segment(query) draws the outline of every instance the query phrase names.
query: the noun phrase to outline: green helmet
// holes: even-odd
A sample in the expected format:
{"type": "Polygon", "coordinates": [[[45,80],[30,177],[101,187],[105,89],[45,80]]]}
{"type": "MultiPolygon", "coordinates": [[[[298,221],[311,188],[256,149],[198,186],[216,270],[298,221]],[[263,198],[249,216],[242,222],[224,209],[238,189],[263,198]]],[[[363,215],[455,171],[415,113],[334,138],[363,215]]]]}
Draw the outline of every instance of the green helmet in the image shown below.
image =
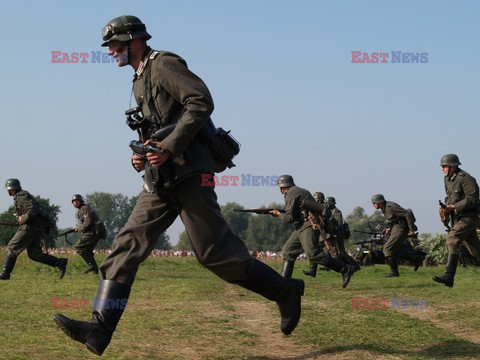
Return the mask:
{"type": "Polygon", "coordinates": [[[84,202],[83,197],[79,194],[75,194],[74,196],[73,194],[72,201],[73,202],[74,200],[78,200],[83,203],[84,202]]]}
{"type": "Polygon", "coordinates": [[[461,165],[461,164],[457,155],[455,154],[447,154],[441,157],[441,166],[456,166],[461,165]]]}
{"type": "Polygon", "coordinates": [[[283,175],[278,178],[278,182],[277,183],[279,187],[290,187],[295,185],[294,182],[293,177],[289,175],[283,175]]]}
{"type": "Polygon", "coordinates": [[[386,202],[386,201],[383,195],[381,194],[377,194],[373,196],[372,195],[371,202],[374,203],[381,203],[386,202]]]}
{"type": "Polygon", "coordinates": [[[145,38],[145,40],[149,40],[151,38],[150,34],[146,31],[146,27],[144,23],[138,18],[134,16],[130,15],[124,15],[113,19],[103,28],[102,33],[103,42],[101,46],[108,46],[110,41],[129,41],[135,38],[145,38]]]}
{"type": "Polygon", "coordinates": [[[21,190],[20,180],[13,178],[6,180],[5,188],[8,190],[14,189],[15,190],[21,190]]]}
{"type": "Polygon", "coordinates": [[[334,197],[327,197],[326,199],[326,203],[329,205],[335,205],[336,203],[336,201],[334,197]]]}
{"type": "Polygon", "coordinates": [[[315,192],[313,195],[314,199],[318,202],[324,202],[325,198],[325,195],[321,192],[315,192]]]}

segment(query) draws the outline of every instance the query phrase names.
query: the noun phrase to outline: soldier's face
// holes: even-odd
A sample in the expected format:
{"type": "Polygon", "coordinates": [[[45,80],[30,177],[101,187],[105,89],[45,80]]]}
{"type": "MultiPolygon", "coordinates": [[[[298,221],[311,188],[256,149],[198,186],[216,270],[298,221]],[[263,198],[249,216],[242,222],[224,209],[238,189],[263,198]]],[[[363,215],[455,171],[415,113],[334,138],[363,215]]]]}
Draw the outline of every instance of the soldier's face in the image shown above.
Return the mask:
{"type": "Polygon", "coordinates": [[[379,209],[380,207],[380,203],[378,203],[374,202],[373,205],[373,206],[375,209],[379,209]]]}
{"type": "Polygon", "coordinates": [[[72,203],[75,208],[79,208],[81,204],[82,203],[78,200],[73,200],[72,203]]]}
{"type": "Polygon", "coordinates": [[[14,189],[9,189],[11,190],[7,190],[9,195],[9,196],[13,196],[15,195],[17,191],[14,189]]]}
{"type": "Polygon", "coordinates": [[[450,176],[455,171],[456,167],[454,167],[446,165],[442,165],[442,172],[443,172],[445,176],[450,176]]]}
{"type": "Polygon", "coordinates": [[[122,67],[128,65],[129,61],[128,56],[128,42],[112,41],[109,43],[108,50],[108,54],[116,59],[117,63],[117,66],[122,67]]]}
{"type": "Polygon", "coordinates": [[[288,191],[288,187],[280,187],[280,191],[282,194],[286,194],[288,191]]]}

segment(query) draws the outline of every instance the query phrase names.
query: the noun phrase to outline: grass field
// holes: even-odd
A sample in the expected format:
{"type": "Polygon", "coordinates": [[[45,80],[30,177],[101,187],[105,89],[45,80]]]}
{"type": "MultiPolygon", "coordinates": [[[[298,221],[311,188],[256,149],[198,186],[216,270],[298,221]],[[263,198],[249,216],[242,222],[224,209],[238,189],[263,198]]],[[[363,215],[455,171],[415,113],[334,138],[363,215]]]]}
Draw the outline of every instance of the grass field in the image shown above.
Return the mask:
{"type": "MultiPolygon", "coordinates": [[[[455,286],[451,289],[432,281],[431,276],[443,273],[444,268],[420,268],[416,274],[411,267],[400,267],[401,278],[385,279],[387,267],[382,265],[365,268],[356,273],[347,289],[341,289],[341,276],[337,273],[320,271],[316,279],[304,276],[300,270],[309,267],[307,262],[298,262],[293,276],[305,279],[306,287],[300,324],[290,337],[283,336],[279,329],[279,315],[276,305],[254,294],[222,281],[200,266],[194,259],[160,258],[149,258],[141,267],[134,285],[128,306],[109,346],[102,357],[106,359],[377,359],[480,359],[480,268],[458,268],[455,286]],[[352,309],[352,298],[368,299],[370,305],[377,299],[388,299],[388,309],[352,309]],[[424,299],[422,308],[412,306],[408,309],[392,309],[391,297],[405,299],[424,299]]],[[[0,281],[0,359],[94,359],[98,357],[89,353],[84,346],[71,340],[58,329],[51,318],[58,311],[77,319],[89,319],[91,311],[87,309],[52,310],[52,297],[89,299],[95,296],[99,277],[93,274],[83,275],[84,263],[78,256],[70,257],[67,276],[61,281],[55,269],[30,261],[22,253],[9,281],[0,281]]],[[[280,269],[280,262],[269,262],[276,269],[280,269]]]]}

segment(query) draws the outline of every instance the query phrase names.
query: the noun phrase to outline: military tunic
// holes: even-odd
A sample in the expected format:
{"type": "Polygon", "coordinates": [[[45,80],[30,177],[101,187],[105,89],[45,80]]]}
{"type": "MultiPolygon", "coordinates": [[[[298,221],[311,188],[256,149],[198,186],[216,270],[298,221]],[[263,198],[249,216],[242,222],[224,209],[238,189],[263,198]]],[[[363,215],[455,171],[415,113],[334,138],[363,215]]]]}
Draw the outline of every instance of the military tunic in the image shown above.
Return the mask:
{"type": "Polygon", "coordinates": [[[477,235],[476,230],[480,225],[480,220],[478,215],[479,207],[479,188],[476,179],[458,167],[453,174],[444,178],[446,195],[445,202],[446,205],[454,205],[455,211],[450,213],[452,227],[447,236],[447,249],[449,253],[460,254],[462,244],[465,244],[469,252],[475,257],[480,260],[480,243],[477,235]]]}
{"type": "Polygon", "coordinates": [[[396,257],[398,254],[407,237],[409,232],[414,232],[418,229],[414,223],[413,214],[396,203],[390,201],[386,201],[385,205],[382,209],[387,227],[390,228],[390,235],[384,245],[383,250],[385,257],[396,257]]]}
{"type": "Polygon", "coordinates": [[[295,261],[298,256],[304,252],[311,263],[318,263],[324,265],[327,263],[327,257],[319,243],[319,235],[317,231],[314,231],[308,218],[306,213],[302,210],[301,205],[304,199],[313,200],[313,196],[306,190],[296,186],[288,187],[288,193],[284,194],[285,206],[285,212],[279,215],[280,220],[287,224],[294,223],[296,228],[282,248],[282,255],[285,261],[295,261]]]}
{"type": "Polygon", "coordinates": [[[135,74],[133,87],[134,95],[142,109],[143,114],[150,117],[158,129],[171,124],[176,124],[175,129],[162,143],[172,155],[174,187],[153,192],[143,190],[126,224],[119,232],[112,245],[112,250],[100,268],[101,279],[112,280],[131,286],[134,281],[140,263],[148,257],[161,234],[180,216],[199,262],[227,282],[240,283],[248,278],[248,273],[253,261],[243,241],[232,232],[221,213],[213,186],[202,186],[201,173],[213,174],[216,165],[207,144],[197,136],[209,119],[214,107],[212,97],[204,82],[188,69],[184,60],[177,55],[169,52],[158,53],[149,50],[135,74]],[[152,74],[149,86],[148,74],[152,74]]]}
{"type": "Polygon", "coordinates": [[[9,242],[6,248],[6,252],[7,256],[16,257],[25,249],[27,249],[28,258],[37,261],[41,258],[42,250],[41,241],[44,234],[45,223],[39,214],[39,206],[33,196],[27,191],[22,190],[13,196],[14,202],[14,206],[17,216],[21,216],[21,222],[16,233],[9,242]]]}
{"type": "Polygon", "coordinates": [[[100,234],[97,234],[95,227],[96,223],[100,221],[95,211],[91,209],[88,204],[83,203],[77,212],[77,218],[79,222],[78,228],[78,232],[81,233],[81,237],[77,243],[75,243],[74,247],[77,253],[81,253],[83,251],[87,251],[92,254],[95,247],[100,239],[100,234]]]}

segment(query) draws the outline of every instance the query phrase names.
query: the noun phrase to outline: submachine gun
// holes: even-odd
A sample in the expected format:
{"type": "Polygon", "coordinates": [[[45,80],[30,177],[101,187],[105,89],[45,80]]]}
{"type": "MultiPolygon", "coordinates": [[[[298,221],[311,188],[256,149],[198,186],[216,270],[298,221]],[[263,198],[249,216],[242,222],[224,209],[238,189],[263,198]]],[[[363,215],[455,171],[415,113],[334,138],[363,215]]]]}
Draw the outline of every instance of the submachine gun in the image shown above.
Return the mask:
{"type": "MultiPolygon", "coordinates": [[[[138,133],[140,141],[135,140],[131,141],[129,145],[133,152],[146,159],[146,154],[150,152],[163,154],[166,151],[152,144],[144,145],[147,140],[151,140],[155,142],[159,142],[165,139],[175,128],[175,124],[169,125],[157,130],[153,121],[141,114],[141,107],[136,107],[128,110],[124,113],[127,117],[126,122],[130,128],[138,133]]],[[[147,162],[145,169],[145,183],[151,193],[157,189],[168,189],[173,187],[173,164],[171,159],[168,159],[166,163],[158,167],[152,167],[147,162]]]]}
{"type": "Polygon", "coordinates": [[[447,214],[445,210],[446,210],[447,206],[440,200],[439,201],[439,207],[440,205],[439,213],[440,219],[444,225],[446,229],[446,232],[448,232],[452,229],[451,228],[449,224],[451,219],[450,218],[450,214],[447,214]]]}
{"type": "Polygon", "coordinates": [[[0,221],[0,225],[7,226],[17,226],[19,225],[18,222],[6,221],[0,221]]]}

